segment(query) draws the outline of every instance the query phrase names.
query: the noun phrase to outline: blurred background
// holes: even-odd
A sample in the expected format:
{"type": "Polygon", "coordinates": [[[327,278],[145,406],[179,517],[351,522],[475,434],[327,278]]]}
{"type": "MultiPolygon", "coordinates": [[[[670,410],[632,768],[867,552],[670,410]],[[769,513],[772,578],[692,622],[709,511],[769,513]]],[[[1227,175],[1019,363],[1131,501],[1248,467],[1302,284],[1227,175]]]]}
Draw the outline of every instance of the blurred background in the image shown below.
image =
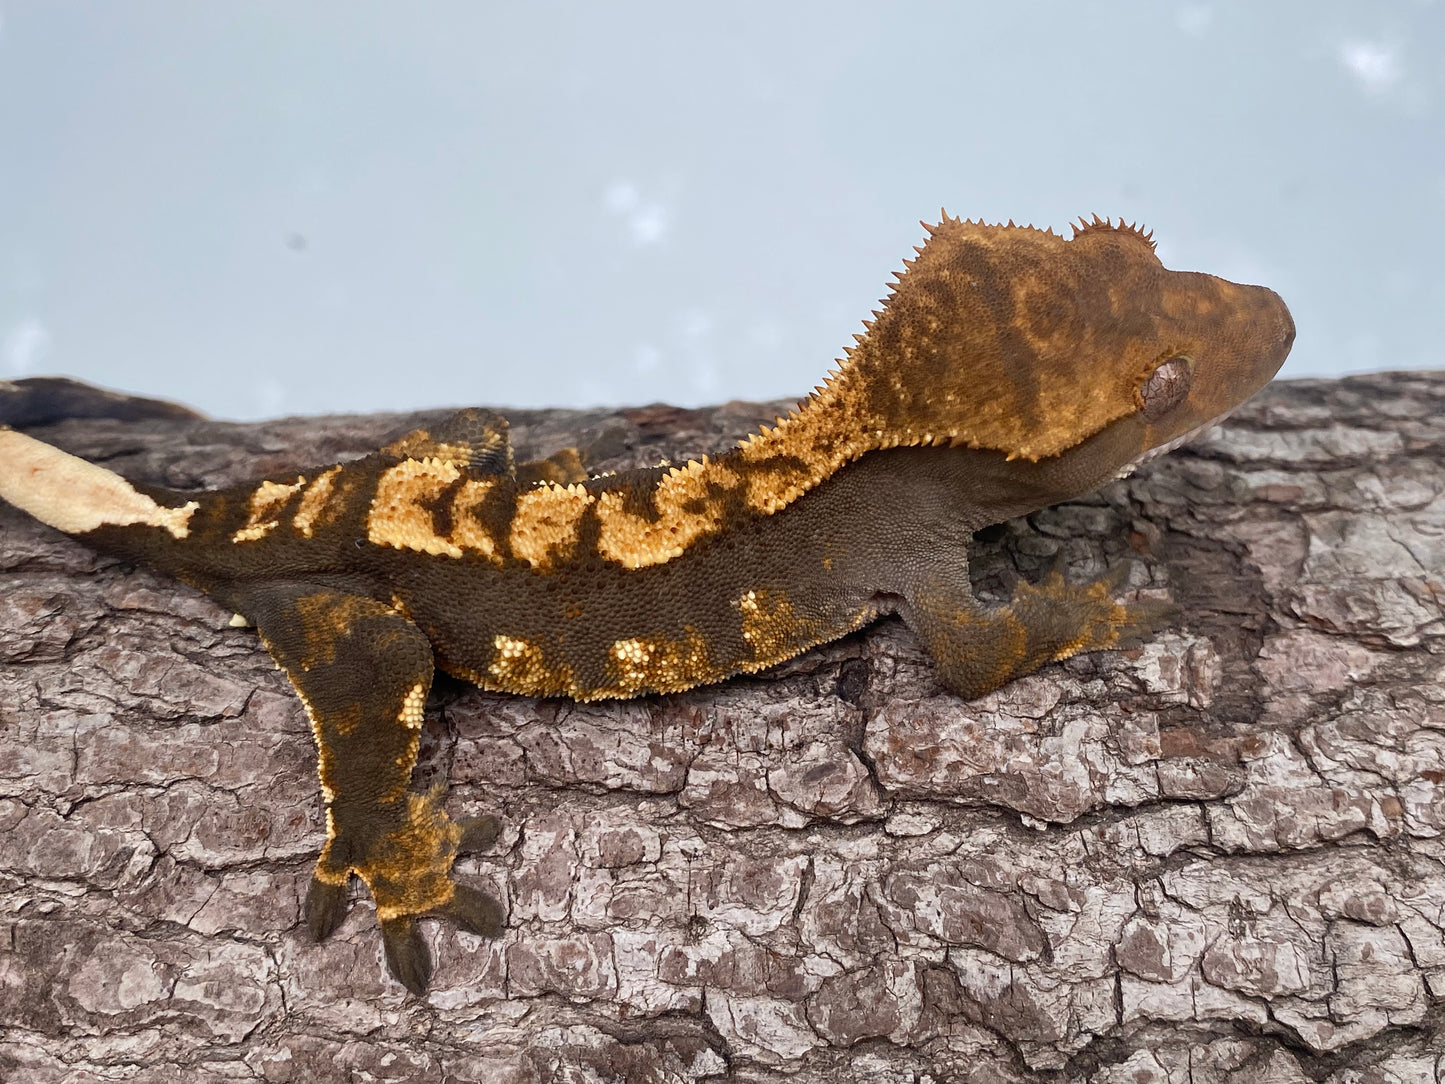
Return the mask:
{"type": "Polygon", "coordinates": [[[1165,264],[1273,286],[1291,305],[1300,331],[1285,377],[1445,364],[1445,3],[1426,0],[1221,2],[995,0],[987,3],[573,3],[123,0],[0,0],[0,378],[57,372],[236,418],[457,405],[687,404],[804,394],[820,379],[938,212],[1063,228],[1081,214],[1123,216],[1154,228],[1165,264]]]}

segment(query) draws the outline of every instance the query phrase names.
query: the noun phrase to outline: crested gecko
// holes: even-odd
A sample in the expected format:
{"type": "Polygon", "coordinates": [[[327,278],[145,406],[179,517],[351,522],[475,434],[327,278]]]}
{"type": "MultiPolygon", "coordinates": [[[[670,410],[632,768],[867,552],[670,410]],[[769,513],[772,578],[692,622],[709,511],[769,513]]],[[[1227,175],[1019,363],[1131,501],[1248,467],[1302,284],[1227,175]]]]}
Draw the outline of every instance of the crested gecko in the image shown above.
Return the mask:
{"type": "MultiPolygon", "coordinates": [[[[1116,645],[1149,624],[1150,606],[1117,602],[1113,578],[1075,586],[1056,573],[1017,588],[1007,605],[986,608],[971,595],[968,569],[969,538],[975,530],[1086,493],[1216,421],[1268,383],[1291,349],[1295,325],[1273,290],[1164,268],[1146,231],[1095,217],[1065,237],[1049,230],[942,218],[826,381],[794,410],[724,454],[677,465],[588,478],[575,456],[514,465],[504,418],[475,409],[409,434],[363,459],[214,492],[180,493],[135,483],[9,428],[0,428],[0,498],[90,545],[179,577],[251,623],[303,702],[317,745],[327,831],[304,907],[311,935],[324,939],[346,916],[349,878],[359,875],[374,898],[388,969],[412,993],[424,993],[433,967],[416,920],[437,915],[485,936],[500,933],[505,918],[495,898],[452,878],[455,856],[496,836],[496,818],[453,821],[436,796],[409,789],[434,667],[493,691],[584,700],[674,692],[760,670],[895,613],[921,638],[946,688],[971,699],[1056,659],[1116,645]]],[[[39,418],[44,396],[23,408],[39,418]]]]}

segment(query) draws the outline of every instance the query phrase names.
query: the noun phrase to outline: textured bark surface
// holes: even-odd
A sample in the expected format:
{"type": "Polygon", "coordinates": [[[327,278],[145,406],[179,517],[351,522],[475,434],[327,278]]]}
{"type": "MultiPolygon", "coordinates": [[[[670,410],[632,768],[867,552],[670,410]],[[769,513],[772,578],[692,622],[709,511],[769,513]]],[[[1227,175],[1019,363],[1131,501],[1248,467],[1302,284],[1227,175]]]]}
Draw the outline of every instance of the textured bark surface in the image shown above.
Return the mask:
{"type": "MultiPolygon", "coordinates": [[[[450,774],[453,813],[499,812],[508,829],[493,851],[461,861],[460,874],[506,899],[510,928],[494,943],[430,924],[437,969],[429,998],[417,1002],[384,976],[370,902],[362,899],[332,941],[309,944],[298,911],[322,830],[309,728],[298,703],[251,633],[192,591],[93,554],[8,508],[0,508],[0,1078],[19,1081],[829,1081],[1085,1081],[1107,1084],[1441,1081],[1445,1065],[1445,372],[1278,384],[1208,437],[1090,498],[986,532],[974,575],[986,594],[1064,554],[1077,577],[1132,559],[1135,585],[1171,593],[1180,615],[1139,649],[1075,658],[969,704],[942,692],[916,639],[891,620],[762,676],[675,696],[588,705],[497,696],[444,680],[430,698],[419,787],[450,774]]],[[[34,434],[137,478],[177,486],[215,485],[367,451],[417,419],[392,416],[290,420],[251,426],[180,420],[61,422],[34,434]]],[[[578,443],[599,470],[718,450],[773,411],[733,403],[711,411],[514,412],[514,437],[525,455],[578,443]]]]}

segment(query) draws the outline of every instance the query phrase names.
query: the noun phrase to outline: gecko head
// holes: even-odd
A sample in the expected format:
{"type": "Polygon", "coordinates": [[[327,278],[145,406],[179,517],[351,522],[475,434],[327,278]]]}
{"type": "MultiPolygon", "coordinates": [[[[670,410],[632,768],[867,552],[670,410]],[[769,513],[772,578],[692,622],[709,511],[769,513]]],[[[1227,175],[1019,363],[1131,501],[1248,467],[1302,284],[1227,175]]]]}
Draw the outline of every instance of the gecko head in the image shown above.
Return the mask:
{"type": "MultiPolygon", "coordinates": [[[[1105,340],[1098,362],[1111,387],[1132,392],[1114,425],[1130,435],[1126,441],[1116,434],[1117,455],[1129,457],[1115,468],[1121,469],[1173,448],[1231,412],[1270,382],[1288,356],[1295,338],[1295,324],[1281,296],[1267,287],[1235,283],[1209,274],[1166,269],[1155,256],[1124,276],[1130,287],[1110,298],[1108,310],[1098,314],[1101,328],[1129,328],[1112,342],[1105,340]]],[[[1097,222],[1077,228],[1071,244],[1089,256],[1090,247],[1147,243],[1153,255],[1152,239],[1130,226],[1111,227],[1097,222]]]]}
{"type": "Polygon", "coordinates": [[[879,444],[937,443],[941,439],[1035,461],[1063,454],[1126,419],[1132,448],[1116,440],[1116,470],[1178,440],[1226,414],[1267,384],[1285,360],[1294,339],[1294,325],[1284,302],[1271,289],[1163,267],[1147,231],[1099,219],[1074,227],[1071,238],[1031,227],[984,225],[943,216],[849,356],[830,389],[836,401],[855,411],[859,426],[884,434],[879,444]]]}

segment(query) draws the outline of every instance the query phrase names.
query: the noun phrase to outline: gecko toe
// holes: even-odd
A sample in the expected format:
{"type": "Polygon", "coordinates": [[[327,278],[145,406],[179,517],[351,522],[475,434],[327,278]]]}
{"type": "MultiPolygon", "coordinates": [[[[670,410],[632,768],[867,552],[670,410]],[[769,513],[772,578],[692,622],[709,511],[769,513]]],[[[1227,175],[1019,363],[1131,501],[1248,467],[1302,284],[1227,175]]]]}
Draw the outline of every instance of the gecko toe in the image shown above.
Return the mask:
{"type": "Polygon", "coordinates": [[[495,841],[501,832],[502,823],[499,817],[491,815],[481,815],[474,817],[462,819],[458,823],[462,833],[457,849],[459,853],[467,854],[486,849],[495,841]]]}
{"type": "Polygon", "coordinates": [[[1124,558],[1108,566],[1099,581],[1106,585],[1109,595],[1116,596],[1128,590],[1133,574],[1133,562],[1124,558]]]}
{"type": "MultiPolygon", "coordinates": [[[[1138,644],[1160,629],[1173,623],[1178,619],[1179,608],[1172,598],[1137,597],[1121,604],[1124,618],[1117,625],[1119,647],[1138,644]]],[[[1105,585],[1109,596],[1115,598],[1130,592],[1134,562],[1121,561],[1110,569],[1101,580],[1105,585]]]]}
{"type": "Polygon", "coordinates": [[[1136,646],[1148,640],[1153,634],[1178,622],[1181,611],[1174,599],[1142,598],[1130,602],[1124,605],[1126,620],[1119,630],[1118,647],[1136,646]]]}
{"type": "Polygon", "coordinates": [[[349,897],[348,886],[345,882],[331,883],[313,877],[304,903],[303,912],[308,930],[313,940],[317,942],[323,941],[341,925],[349,909],[349,897]]]}
{"type": "Polygon", "coordinates": [[[451,901],[432,912],[455,923],[458,927],[476,935],[490,938],[498,936],[504,928],[504,912],[500,901],[491,895],[458,883],[451,901]]]}
{"type": "Polygon", "coordinates": [[[412,994],[418,997],[424,996],[432,973],[431,955],[415,919],[409,915],[392,919],[382,920],[380,924],[387,967],[392,976],[412,994]]]}

